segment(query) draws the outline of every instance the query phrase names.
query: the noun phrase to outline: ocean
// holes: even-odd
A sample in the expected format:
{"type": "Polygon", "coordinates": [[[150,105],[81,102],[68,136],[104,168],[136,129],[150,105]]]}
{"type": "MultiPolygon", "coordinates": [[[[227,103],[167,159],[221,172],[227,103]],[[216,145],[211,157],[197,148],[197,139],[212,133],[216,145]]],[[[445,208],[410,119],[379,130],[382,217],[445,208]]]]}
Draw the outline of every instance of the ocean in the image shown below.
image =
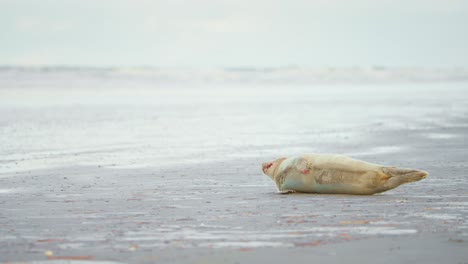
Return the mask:
{"type": "MultiPolygon", "coordinates": [[[[267,158],[311,152],[343,152],[350,155],[386,151],[398,151],[406,146],[369,146],[365,148],[356,147],[368,137],[381,131],[404,129],[414,130],[459,125],[455,120],[468,115],[468,74],[460,69],[442,70],[425,69],[373,68],[312,69],[295,67],[273,68],[180,69],[172,68],[1,67],[0,75],[0,174],[44,168],[74,166],[107,166],[127,168],[158,167],[248,158],[267,158]]],[[[447,135],[423,134],[424,137],[451,137],[447,135]]]]}

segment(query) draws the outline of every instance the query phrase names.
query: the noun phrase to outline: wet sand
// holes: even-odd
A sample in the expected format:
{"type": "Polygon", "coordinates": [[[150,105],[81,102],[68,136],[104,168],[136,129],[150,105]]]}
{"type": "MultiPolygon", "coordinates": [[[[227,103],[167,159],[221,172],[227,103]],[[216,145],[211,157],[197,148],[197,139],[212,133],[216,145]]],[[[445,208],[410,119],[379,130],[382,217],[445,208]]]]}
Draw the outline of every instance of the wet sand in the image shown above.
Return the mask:
{"type": "MultiPolygon", "coordinates": [[[[266,113],[256,110],[257,105],[240,103],[224,108],[200,103],[194,116],[188,115],[195,110],[171,105],[162,117],[138,120],[148,109],[139,107],[127,108],[125,118],[129,114],[135,118],[112,119],[107,113],[115,113],[121,106],[83,106],[72,111],[65,106],[55,106],[63,111],[58,113],[43,106],[35,108],[4,106],[1,113],[13,113],[15,117],[2,115],[2,134],[23,143],[3,141],[2,170],[0,180],[0,262],[25,262],[54,260],[58,262],[103,261],[131,263],[282,263],[290,261],[297,263],[410,263],[468,263],[468,199],[467,150],[468,121],[466,114],[467,95],[459,94],[457,101],[441,98],[428,101],[428,95],[419,99],[396,101],[378,97],[366,97],[370,107],[360,105],[357,114],[369,113],[359,121],[333,116],[319,122],[322,126],[315,131],[313,124],[297,125],[295,117],[290,118],[292,125],[284,122],[290,117],[276,116],[282,123],[275,127],[276,121],[268,120],[265,125],[254,126],[275,110],[271,108],[266,113]],[[274,183],[261,173],[261,162],[283,155],[302,153],[309,149],[314,152],[340,153],[371,162],[426,170],[431,174],[423,181],[402,186],[382,194],[370,196],[296,194],[278,194],[274,183]],[[159,141],[144,141],[155,134],[126,130],[128,123],[152,132],[165,134],[142,121],[154,120],[171,131],[173,124],[165,123],[163,117],[181,110],[191,123],[180,131],[159,141]],[[80,122],[85,134],[71,134],[65,129],[80,122]],[[56,137],[48,137],[50,126],[62,130],[56,137]],[[107,137],[120,139],[104,146],[97,144],[107,137]],[[242,115],[246,110],[235,110],[240,106],[250,106],[251,115],[242,115]],[[31,122],[37,127],[28,132],[23,132],[31,122]],[[77,143],[67,141],[71,136],[82,141],[77,143]],[[34,150],[27,150],[28,141],[35,146],[34,150]],[[214,131],[203,130],[210,122],[214,131]],[[99,140],[87,141],[82,139],[94,136],[99,140]],[[217,144],[205,145],[211,137],[217,144]],[[344,123],[355,124],[348,127],[340,127],[344,123]],[[47,148],[64,144],[64,148],[47,148]],[[135,137],[124,138],[129,133],[135,137]],[[191,143],[190,138],[200,141],[191,143]]],[[[325,101],[310,109],[292,99],[285,101],[290,116],[297,112],[321,109],[335,101],[325,101]]],[[[343,115],[348,105],[352,110],[354,98],[341,98],[343,115]]]]}
{"type": "Polygon", "coordinates": [[[185,263],[241,263],[266,260],[277,263],[292,260],[302,263],[317,261],[328,263],[344,261],[371,263],[416,262],[437,263],[444,261],[464,264],[468,259],[466,248],[468,244],[468,201],[465,154],[467,127],[430,131],[435,134],[449,133],[455,136],[449,142],[414,136],[417,132],[387,135],[383,133],[369,143],[392,145],[402,141],[409,142],[411,151],[395,154],[379,154],[366,159],[427,169],[431,174],[429,178],[417,183],[405,185],[380,195],[364,196],[295,194],[283,195],[277,193],[273,184],[261,176],[258,166],[259,160],[241,160],[167,169],[117,169],[94,167],[77,167],[35,171],[2,178],[1,255],[3,261],[26,261],[47,259],[46,252],[51,250],[55,256],[71,257],[78,256],[99,260],[134,263],[168,262],[185,263]],[[430,155],[420,153],[432,151],[430,155]]]}

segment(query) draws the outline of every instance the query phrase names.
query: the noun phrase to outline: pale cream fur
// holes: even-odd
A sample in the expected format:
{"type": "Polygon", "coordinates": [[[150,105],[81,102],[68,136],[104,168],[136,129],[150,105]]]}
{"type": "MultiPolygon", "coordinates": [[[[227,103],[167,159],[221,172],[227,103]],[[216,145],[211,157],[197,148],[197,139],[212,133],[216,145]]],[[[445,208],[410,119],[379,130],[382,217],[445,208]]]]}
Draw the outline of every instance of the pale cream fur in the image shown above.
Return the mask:
{"type": "Polygon", "coordinates": [[[290,192],[294,191],[316,193],[355,194],[365,195],[383,192],[397,187],[402,184],[421,180],[427,176],[427,172],[418,170],[392,167],[365,162],[341,155],[325,154],[309,154],[296,157],[286,158],[281,158],[271,162],[263,163],[263,172],[271,178],[277,186],[280,192],[290,192]]]}

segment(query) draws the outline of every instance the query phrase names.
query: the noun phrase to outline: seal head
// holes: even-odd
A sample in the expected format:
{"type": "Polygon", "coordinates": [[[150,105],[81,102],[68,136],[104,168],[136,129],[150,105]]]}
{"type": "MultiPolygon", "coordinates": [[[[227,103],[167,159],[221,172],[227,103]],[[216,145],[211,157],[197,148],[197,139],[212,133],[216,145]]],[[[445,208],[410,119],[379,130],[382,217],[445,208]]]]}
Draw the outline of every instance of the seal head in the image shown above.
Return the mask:
{"type": "Polygon", "coordinates": [[[270,178],[274,180],[274,175],[282,161],[283,161],[287,158],[281,158],[270,162],[266,162],[262,164],[262,167],[263,173],[270,177],[270,178]]]}

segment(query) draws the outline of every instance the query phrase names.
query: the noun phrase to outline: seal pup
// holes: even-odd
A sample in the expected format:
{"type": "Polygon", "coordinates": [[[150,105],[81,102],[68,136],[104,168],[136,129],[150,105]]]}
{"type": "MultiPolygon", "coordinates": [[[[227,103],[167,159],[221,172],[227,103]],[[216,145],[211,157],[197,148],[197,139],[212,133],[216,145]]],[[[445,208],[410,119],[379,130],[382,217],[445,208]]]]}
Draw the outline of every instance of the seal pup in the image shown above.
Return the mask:
{"type": "Polygon", "coordinates": [[[380,165],[354,159],[346,156],[329,154],[311,154],[287,158],[281,158],[271,162],[263,163],[263,172],[275,182],[278,189],[281,193],[298,192],[329,194],[344,194],[367,195],[384,192],[403,184],[418,181],[425,178],[429,173],[419,170],[380,165]]]}

